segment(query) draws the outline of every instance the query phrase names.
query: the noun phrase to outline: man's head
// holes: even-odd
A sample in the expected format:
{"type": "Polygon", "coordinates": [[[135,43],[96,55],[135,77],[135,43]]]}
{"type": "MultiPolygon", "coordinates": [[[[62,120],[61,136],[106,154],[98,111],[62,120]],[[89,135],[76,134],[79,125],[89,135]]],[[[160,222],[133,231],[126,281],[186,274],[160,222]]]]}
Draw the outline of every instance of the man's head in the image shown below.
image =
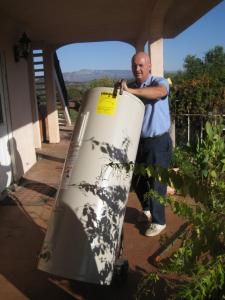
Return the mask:
{"type": "Polygon", "coordinates": [[[151,69],[151,65],[149,56],[146,53],[142,52],[138,52],[133,56],[132,61],[132,70],[135,78],[137,82],[142,83],[146,80],[149,74],[151,69]]]}

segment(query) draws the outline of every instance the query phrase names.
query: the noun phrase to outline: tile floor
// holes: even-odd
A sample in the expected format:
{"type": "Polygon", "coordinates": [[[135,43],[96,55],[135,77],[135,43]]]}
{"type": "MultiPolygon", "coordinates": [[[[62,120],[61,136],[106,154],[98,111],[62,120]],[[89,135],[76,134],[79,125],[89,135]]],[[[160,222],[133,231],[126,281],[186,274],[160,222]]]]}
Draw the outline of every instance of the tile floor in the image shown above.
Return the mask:
{"type": "MultiPolygon", "coordinates": [[[[112,299],[133,299],[139,282],[142,276],[157,268],[154,264],[154,257],[162,250],[159,237],[148,238],[143,235],[144,228],[137,223],[136,220],[140,206],[134,193],[130,193],[128,202],[123,230],[124,234],[124,247],[123,256],[129,261],[129,270],[127,280],[124,284],[114,284],[110,286],[101,286],[60,278],[37,270],[37,261],[39,252],[44,238],[55,195],[58,188],[63,167],[63,163],[67,152],[71,134],[71,130],[61,132],[62,138],[60,144],[50,145],[45,145],[39,152],[39,160],[24,177],[17,189],[8,196],[0,205],[0,300],[22,300],[27,299],[38,300],[83,299],[87,300],[112,299]]],[[[165,232],[166,236],[174,236],[182,227],[184,222],[176,216],[166,207],[167,224],[167,228],[165,232]]],[[[167,299],[162,282],[157,289],[159,293],[153,299],[167,299]]],[[[172,247],[165,255],[171,251],[172,247]]]]}

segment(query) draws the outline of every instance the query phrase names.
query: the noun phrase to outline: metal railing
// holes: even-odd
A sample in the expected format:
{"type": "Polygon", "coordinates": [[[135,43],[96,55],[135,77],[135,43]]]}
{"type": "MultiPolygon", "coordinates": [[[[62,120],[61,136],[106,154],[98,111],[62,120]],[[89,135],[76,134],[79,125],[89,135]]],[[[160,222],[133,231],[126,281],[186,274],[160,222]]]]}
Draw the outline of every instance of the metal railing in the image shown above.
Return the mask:
{"type": "Polygon", "coordinates": [[[174,119],[175,125],[174,123],[175,133],[175,145],[177,146],[192,145],[196,143],[199,139],[202,140],[204,136],[204,130],[206,122],[206,121],[217,122],[219,118],[223,118],[224,129],[223,129],[225,134],[225,114],[191,114],[178,114],[180,115],[175,115],[174,119]]]}

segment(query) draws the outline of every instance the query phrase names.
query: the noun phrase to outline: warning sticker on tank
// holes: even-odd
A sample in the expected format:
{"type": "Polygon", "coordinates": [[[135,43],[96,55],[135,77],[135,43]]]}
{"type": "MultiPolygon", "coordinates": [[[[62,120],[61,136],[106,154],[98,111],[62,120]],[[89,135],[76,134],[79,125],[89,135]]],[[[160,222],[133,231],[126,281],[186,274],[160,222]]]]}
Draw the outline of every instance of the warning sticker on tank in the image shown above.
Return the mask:
{"type": "Polygon", "coordinates": [[[114,115],[116,110],[117,102],[117,96],[114,96],[113,93],[105,92],[101,92],[99,97],[96,109],[96,113],[99,114],[101,114],[114,115]]]}

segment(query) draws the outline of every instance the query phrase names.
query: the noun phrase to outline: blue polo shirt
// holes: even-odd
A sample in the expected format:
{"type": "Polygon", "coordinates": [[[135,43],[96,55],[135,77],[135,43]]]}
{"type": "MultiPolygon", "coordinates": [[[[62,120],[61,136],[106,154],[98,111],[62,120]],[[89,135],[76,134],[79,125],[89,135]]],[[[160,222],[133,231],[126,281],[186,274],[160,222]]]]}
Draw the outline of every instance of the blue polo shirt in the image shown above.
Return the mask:
{"type": "Polygon", "coordinates": [[[152,137],[163,134],[168,131],[171,125],[169,106],[168,96],[169,92],[169,83],[165,78],[152,76],[150,73],[147,80],[141,84],[136,83],[136,82],[129,84],[129,87],[135,88],[139,88],[152,87],[161,85],[165,86],[168,95],[163,98],[158,98],[154,100],[149,100],[145,98],[140,98],[145,106],[145,112],[144,117],[141,134],[142,138],[152,137]]]}

